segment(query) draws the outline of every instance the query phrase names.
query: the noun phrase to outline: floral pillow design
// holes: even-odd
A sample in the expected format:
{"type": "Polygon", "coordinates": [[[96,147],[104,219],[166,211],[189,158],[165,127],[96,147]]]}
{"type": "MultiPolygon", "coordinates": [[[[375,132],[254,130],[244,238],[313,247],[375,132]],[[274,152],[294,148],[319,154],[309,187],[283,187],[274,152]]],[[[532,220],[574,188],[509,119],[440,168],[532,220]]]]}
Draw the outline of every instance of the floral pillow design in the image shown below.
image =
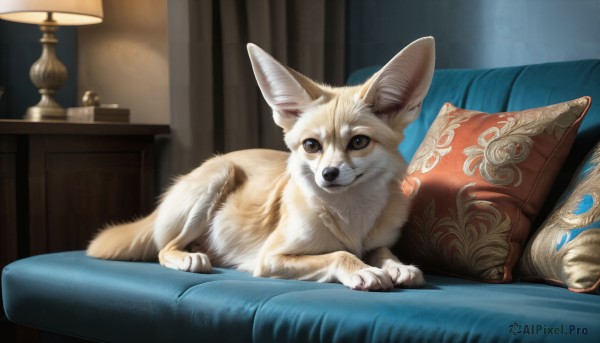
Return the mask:
{"type": "Polygon", "coordinates": [[[580,167],[579,171],[548,218],[532,238],[525,249],[520,264],[521,272],[525,278],[536,279],[542,279],[565,286],[575,292],[592,292],[597,291],[600,285],[600,142],[593,149],[580,167]]]}
{"type": "Polygon", "coordinates": [[[591,102],[589,96],[550,106],[515,112],[490,114],[458,108],[448,103],[444,105],[410,164],[402,189],[413,199],[411,214],[398,246],[398,253],[410,261],[430,270],[491,282],[509,282],[512,278],[512,270],[519,258],[533,220],[540,208],[573,143],[577,130],[591,102]]]}

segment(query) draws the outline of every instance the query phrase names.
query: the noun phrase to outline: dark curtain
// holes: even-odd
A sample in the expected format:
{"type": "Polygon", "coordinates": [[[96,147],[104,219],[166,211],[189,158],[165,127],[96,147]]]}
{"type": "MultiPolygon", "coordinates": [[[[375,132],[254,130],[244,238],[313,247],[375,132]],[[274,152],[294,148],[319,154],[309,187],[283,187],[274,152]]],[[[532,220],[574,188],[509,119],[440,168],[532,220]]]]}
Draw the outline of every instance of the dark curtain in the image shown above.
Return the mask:
{"type": "Polygon", "coordinates": [[[256,84],[246,50],[246,43],[252,42],[258,45],[285,64],[318,81],[336,85],[344,84],[344,38],[345,0],[189,0],[181,1],[169,1],[169,18],[172,148],[173,172],[186,173],[214,154],[249,148],[285,149],[281,129],[272,122],[271,113],[256,84]]]}

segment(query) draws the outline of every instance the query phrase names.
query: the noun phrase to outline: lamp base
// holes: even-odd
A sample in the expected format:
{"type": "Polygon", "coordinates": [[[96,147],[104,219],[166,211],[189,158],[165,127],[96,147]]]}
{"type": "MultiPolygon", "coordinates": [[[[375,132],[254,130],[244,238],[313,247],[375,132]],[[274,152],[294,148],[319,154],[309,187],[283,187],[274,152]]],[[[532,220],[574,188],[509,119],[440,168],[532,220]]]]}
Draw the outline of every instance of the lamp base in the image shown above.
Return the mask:
{"type": "Polygon", "coordinates": [[[43,34],[40,42],[42,45],[42,53],[39,59],[31,66],[30,73],[31,80],[38,89],[41,96],[40,100],[35,106],[29,107],[25,115],[25,119],[38,121],[41,120],[67,120],[66,111],[57,102],[54,97],[56,93],[67,78],[67,70],[63,63],[59,61],[56,55],[55,47],[58,42],[54,32],[59,28],[57,24],[52,18],[52,13],[48,12],[48,18],[39,26],[43,34]]]}
{"type": "Polygon", "coordinates": [[[28,108],[24,118],[28,120],[36,121],[49,120],[66,120],[67,118],[65,109],[60,107],[47,107],[33,106],[28,108]]]}

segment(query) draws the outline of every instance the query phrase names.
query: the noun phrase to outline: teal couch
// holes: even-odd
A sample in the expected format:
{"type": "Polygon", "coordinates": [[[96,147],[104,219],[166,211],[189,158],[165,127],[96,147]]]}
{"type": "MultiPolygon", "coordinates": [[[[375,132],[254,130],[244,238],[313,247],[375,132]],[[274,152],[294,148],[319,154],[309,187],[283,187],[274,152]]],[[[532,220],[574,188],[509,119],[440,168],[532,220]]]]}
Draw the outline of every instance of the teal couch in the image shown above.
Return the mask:
{"type": "MultiPolygon", "coordinates": [[[[421,289],[396,289],[390,292],[368,293],[353,291],[341,285],[299,281],[257,278],[235,270],[216,268],[213,274],[193,274],[171,270],[154,263],[107,261],[87,258],[82,250],[36,256],[17,261],[4,268],[2,278],[2,296],[7,317],[14,322],[47,331],[94,341],[123,342],[400,342],[448,341],[506,342],[511,341],[600,342],[600,295],[574,293],[556,286],[518,281],[508,284],[486,284],[459,278],[427,274],[427,286],[421,289]]],[[[449,101],[460,107],[492,112],[530,108],[570,100],[587,94],[600,102],[600,59],[482,70],[437,70],[420,118],[407,129],[406,140],[399,149],[407,159],[411,158],[443,103],[449,101]]],[[[600,137],[600,106],[592,106],[579,131],[575,146],[555,184],[545,207],[549,209],[563,190],[580,161],[600,137]]],[[[378,68],[368,68],[351,75],[350,84],[362,81],[378,68]]]]}

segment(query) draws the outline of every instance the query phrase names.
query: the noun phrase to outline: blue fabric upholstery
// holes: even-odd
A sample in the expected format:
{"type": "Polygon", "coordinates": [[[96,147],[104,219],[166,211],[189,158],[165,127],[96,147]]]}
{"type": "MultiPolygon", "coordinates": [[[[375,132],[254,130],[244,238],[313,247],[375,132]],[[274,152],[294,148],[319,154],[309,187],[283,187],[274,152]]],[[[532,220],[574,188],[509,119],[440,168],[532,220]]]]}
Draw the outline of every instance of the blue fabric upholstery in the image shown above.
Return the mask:
{"type": "Polygon", "coordinates": [[[572,342],[600,341],[600,296],[576,294],[557,287],[531,283],[515,283],[503,285],[484,284],[456,278],[428,275],[428,285],[423,289],[396,289],[390,292],[370,293],[352,291],[341,285],[299,281],[256,278],[244,273],[227,269],[218,269],[212,274],[193,274],[171,270],[154,263],[139,263],[97,260],[86,257],[83,252],[67,252],[32,257],[15,262],[4,269],[2,279],[6,312],[11,320],[55,332],[95,340],[117,342],[328,342],[386,342],[461,341],[504,342],[518,338],[561,342],[567,337],[572,342]],[[560,329],[562,334],[543,334],[543,328],[560,329]],[[572,326],[588,333],[568,336],[572,326]],[[514,335],[515,325],[521,326],[521,334],[514,335]],[[537,330],[541,331],[523,335],[523,330],[537,330]]]}
{"type": "MultiPolygon", "coordinates": [[[[98,341],[121,342],[253,342],[316,342],[461,341],[502,342],[511,341],[600,342],[600,296],[573,293],[555,286],[519,282],[501,285],[484,284],[455,278],[427,275],[428,285],[423,289],[399,289],[384,293],[360,293],[335,284],[256,278],[235,270],[217,269],[211,274],[194,274],[171,270],[152,263],[106,261],[87,258],[82,251],[33,256],[5,266],[2,277],[2,295],[5,311],[10,320],[45,330],[98,341]]],[[[398,148],[408,160],[412,157],[443,103],[451,102],[460,107],[491,112],[517,110],[551,104],[587,95],[600,102],[600,60],[590,60],[482,70],[437,70],[420,117],[407,129],[405,142],[398,148]]],[[[565,186],[580,160],[600,137],[600,106],[593,104],[580,129],[575,145],[556,184],[565,186]]],[[[350,83],[362,82],[379,68],[375,67],[359,71],[351,76],[350,83]]],[[[558,187],[549,198],[557,198],[561,191],[558,187]]]]}
{"type": "MultiPolygon", "coordinates": [[[[584,96],[591,96],[593,101],[600,101],[600,60],[583,60],[504,68],[472,70],[436,70],[432,83],[419,118],[406,129],[404,142],[400,145],[399,150],[407,160],[411,159],[445,101],[450,102],[459,107],[491,113],[507,111],[514,111],[550,105],[584,96]]],[[[580,161],[600,137],[600,106],[593,105],[581,126],[575,144],[582,153],[576,153],[580,161]]],[[[349,84],[357,84],[362,82],[379,69],[379,67],[371,67],[356,71],[349,78],[349,84]]]]}

